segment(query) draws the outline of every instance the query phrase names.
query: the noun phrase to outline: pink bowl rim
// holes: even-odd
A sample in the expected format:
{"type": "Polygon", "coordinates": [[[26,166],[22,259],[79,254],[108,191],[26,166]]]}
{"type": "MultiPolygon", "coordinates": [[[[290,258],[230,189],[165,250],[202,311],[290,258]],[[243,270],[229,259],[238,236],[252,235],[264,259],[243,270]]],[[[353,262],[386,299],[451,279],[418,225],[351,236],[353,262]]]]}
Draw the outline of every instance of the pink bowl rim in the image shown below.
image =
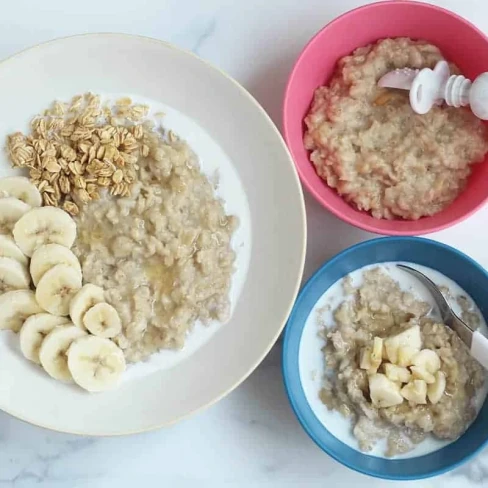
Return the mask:
{"type": "MultiPolygon", "coordinates": [[[[291,149],[286,113],[290,96],[291,85],[298,69],[298,64],[312,44],[319,38],[324,30],[345,18],[364,10],[374,9],[385,4],[414,5],[423,7],[449,15],[478,33],[488,42],[488,36],[471,22],[454,12],[442,7],[424,2],[412,0],[382,0],[361,6],[345,12],[332,20],[315,33],[300,52],[294,63],[286,84],[283,100],[282,113],[282,130],[284,138],[291,154],[301,181],[308,191],[324,208],[343,221],[353,226],[369,232],[387,236],[409,236],[424,235],[440,231],[453,226],[467,219],[485,205],[488,200],[488,195],[478,204],[461,216],[443,224],[428,226],[420,230],[379,229],[374,223],[363,222],[345,215],[326,199],[321,197],[315,189],[314,185],[302,174],[302,164],[296,160],[291,149]]],[[[431,217],[424,217],[426,221],[431,217]]]]}

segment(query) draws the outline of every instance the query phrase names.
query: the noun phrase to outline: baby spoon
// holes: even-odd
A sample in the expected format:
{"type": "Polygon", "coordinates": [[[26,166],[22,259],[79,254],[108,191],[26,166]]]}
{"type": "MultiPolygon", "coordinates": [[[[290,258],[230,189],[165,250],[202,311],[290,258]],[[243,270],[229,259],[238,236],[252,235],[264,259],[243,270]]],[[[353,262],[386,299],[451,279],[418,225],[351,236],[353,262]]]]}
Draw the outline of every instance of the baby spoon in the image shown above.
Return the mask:
{"type": "Polygon", "coordinates": [[[427,67],[421,70],[406,68],[394,70],[384,75],[378,82],[378,86],[386,88],[393,88],[409,90],[410,105],[417,114],[426,114],[434,104],[440,105],[443,101],[450,106],[457,107],[469,105],[475,116],[483,120],[488,120],[488,72],[482,73],[473,82],[461,75],[451,75],[448,63],[444,61],[439,61],[433,70],[427,67]]]}
{"type": "Polygon", "coordinates": [[[404,265],[399,264],[396,266],[414,276],[423,283],[432,295],[440,312],[443,323],[453,329],[470,350],[470,354],[488,371],[488,338],[479,332],[474,330],[460,318],[455,314],[435,283],[422,273],[414,268],[404,265]]]}

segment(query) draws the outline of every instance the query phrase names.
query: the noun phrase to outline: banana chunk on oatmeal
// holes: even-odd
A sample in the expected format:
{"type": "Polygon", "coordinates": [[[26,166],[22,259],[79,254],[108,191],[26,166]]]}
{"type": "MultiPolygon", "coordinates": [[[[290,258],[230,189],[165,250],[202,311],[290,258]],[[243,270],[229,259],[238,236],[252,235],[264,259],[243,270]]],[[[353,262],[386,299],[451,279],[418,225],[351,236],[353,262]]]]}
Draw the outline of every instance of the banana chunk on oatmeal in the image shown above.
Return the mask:
{"type": "Polygon", "coordinates": [[[335,310],[334,317],[336,325],[328,332],[324,350],[327,375],[320,393],[321,400],[330,410],[336,410],[351,419],[353,433],[362,451],[370,451],[380,439],[387,439],[387,456],[394,456],[411,450],[430,434],[439,439],[454,440],[464,432],[477,415],[473,399],[486,382],[485,370],[470,355],[468,348],[452,330],[429,316],[430,305],[417,299],[410,293],[405,291],[380,267],[363,271],[361,286],[355,288],[348,284],[351,293],[335,310]]]}

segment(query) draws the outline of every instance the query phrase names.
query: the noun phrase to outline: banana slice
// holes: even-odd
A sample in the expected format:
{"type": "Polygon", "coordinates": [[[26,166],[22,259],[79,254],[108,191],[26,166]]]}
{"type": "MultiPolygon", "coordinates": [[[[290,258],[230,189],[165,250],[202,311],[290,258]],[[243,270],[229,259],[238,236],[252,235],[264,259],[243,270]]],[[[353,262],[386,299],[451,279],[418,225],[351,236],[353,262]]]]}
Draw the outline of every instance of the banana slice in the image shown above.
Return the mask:
{"type": "Polygon", "coordinates": [[[433,374],[439,370],[441,365],[440,359],[436,352],[430,349],[423,349],[414,356],[412,360],[413,365],[421,368],[432,374],[433,374]]]}
{"type": "Polygon", "coordinates": [[[76,225],[74,221],[67,212],[55,207],[45,207],[35,208],[26,213],[15,225],[13,229],[13,233],[15,241],[24,254],[31,257],[34,251],[43,245],[53,243],[59,244],[68,248],[71,248],[76,237],[76,225]]]}
{"type": "Polygon", "coordinates": [[[426,398],[427,392],[427,385],[424,380],[415,379],[404,386],[401,390],[401,395],[407,400],[413,403],[418,404],[426,404],[427,402],[426,398]]]}
{"type": "Polygon", "coordinates": [[[371,352],[372,352],[370,347],[365,347],[361,350],[360,357],[360,368],[365,370],[369,370],[372,366],[371,361],[371,352]]]}
{"type": "Polygon", "coordinates": [[[104,290],[96,285],[90,284],[85,284],[71,300],[69,308],[69,314],[74,324],[84,330],[83,318],[86,312],[95,305],[105,301],[104,290]]]}
{"type": "Polygon", "coordinates": [[[31,315],[24,323],[19,333],[20,347],[21,351],[26,358],[36,363],[40,364],[39,354],[39,350],[42,343],[47,334],[53,330],[57,326],[69,324],[68,318],[56,316],[46,313],[38,313],[40,314],[31,315]]]}
{"type": "Polygon", "coordinates": [[[83,318],[83,324],[89,332],[96,336],[104,338],[110,338],[114,337],[121,332],[122,326],[120,318],[115,308],[107,303],[103,302],[95,305],[86,312],[83,318]]]}
{"type": "Polygon", "coordinates": [[[37,286],[43,275],[50,269],[59,264],[65,264],[71,267],[79,273],[81,280],[82,274],[81,266],[78,259],[71,250],[58,244],[47,244],[36,249],[32,256],[30,266],[30,271],[34,285],[37,286]]]}
{"type": "Polygon", "coordinates": [[[0,235],[0,257],[10,258],[14,259],[26,267],[28,266],[28,259],[23,253],[10,236],[0,235]]]}
{"type": "Polygon", "coordinates": [[[0,234],[10,234],[16,224],[26,213],[30,211],[31,207],[22,201],[18,199],[10,197],[0,199],[0,234]]]}
{"type": "Polygon", "coordinates": [[[384,374],[378,373],[369,376],[369,385],[370,395],[372,402],[378,408],[389,407],[403,403],[403,398],[400,392],[400,387],[394,382],[388,379],[384,374]]]}
{"type": "Polygon", "coordinates": [[[411,376],[410,372],[407,368],[398,366],[390,363],[385,363],[384,365],[385,373],[388,379],[395,382],[406,383],[410,380],[411,376]]]}
{"type": "Polygon", "coordinates": [[[397,351],[398,353],[397,362],[398,366],[405,367],[410,366],[412,363],[413,358],[417,353],[419,351],[412,347],[408,346],[400,346],[397,351]]]}
{"type": "Polygon", "coordinates": [[[18,332],[26,319],[32,315],[40,313],[43,311],[37,302],[33,291],[29,290],[16,290],[5,293],[0,296],[0,330],[4,330],[9,329],[18,332]]]}
{"type": "Polygon", "coordinates": [[[115,343],[108,339],[92,336],[88,336],[77,340],[72,344],[68,351],[68,367],[75,382],[81,387],[91,392],[97,392],[113,388],[118,384],[120,377],[126,368],[125,359],[122,350],[115,345],[115,343]]]}
{"type": "Polygon", "coordinates": [[[435,376],[422,367],[416,366],[411,366],[410,369],[412,373],[413,377],[424,381],[428,384],[433,384],[435,381],[435,376]]]}
{"type": "Polygon", "coordinates": [[[72,298],[81,288],[82,284],[82,279],[80,274],[70,266],[63,264],[58,264],[45,273],[39,282],[36,291],[36,298],[40,306],[46,311],[54,315],[65,316],[69,314],[69,305],[72,298]]]}
{"type": "Polygon", "coordinates": [[[407,346],[412,348],[416,352],[420,351],[421,346],[421,342],[420,327],[417,325],[409,328],[400,333],[385,340],[385,346],[388,358],[392,363],[396,364],[398,360],[398,349],[402,346],[407,346]]]}
{"type": "Polygon", "coordinates": [[[19,176],[7,177],[0,179],[0,198],[11,197],[17,198],[32,207],[40,207],[42,204],[42,198],[40,193],[36,186],[31,183],[28,178],[19,176]]]}
{"type": "Polygon", "coordinates": [[[67,364],[67,352],[72,342],[86,335],[87,333],[72,324],[67,326],[56,326],[43,340],[39,350],[39,359],[42,366],[47,373],[52,377],[59,380],[67,382],[72,382],[72,377],[67,364]]]}
{"type": "Polygon", "coordinates": [[[446,378],[445,374],[441,371],[437,371],[435,374],[435,382],[427,387],[427,395],[430,402],[434,404],[438,403],[442,397],[444,393],[446,386],[446,378]]]}
{"type": "Polygon", "coordinates": [[[17,261],[11,258],[0,257],[0,293],[4,293],[8,291],[15,290],[29,289],[30,283],[30,277],[25,267],[17,261]]]}
{"type": "Polygon", "coordinates": [[[369,374],[376,373],[381,364],[382,360],[383,346],[383,340],[378,337],[374,337],[372,350],[371,355],[371,367],[369,371],[369,374]]]}

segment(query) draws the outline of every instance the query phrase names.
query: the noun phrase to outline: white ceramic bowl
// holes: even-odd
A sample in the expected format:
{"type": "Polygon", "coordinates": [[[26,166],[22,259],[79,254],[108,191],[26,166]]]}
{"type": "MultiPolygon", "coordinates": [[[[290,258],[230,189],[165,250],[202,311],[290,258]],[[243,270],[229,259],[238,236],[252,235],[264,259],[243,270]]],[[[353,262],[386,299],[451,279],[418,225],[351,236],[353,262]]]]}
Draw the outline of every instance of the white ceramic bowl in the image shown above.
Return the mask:
{"type": "MultiPolygon", "coordinates": [[[[279,133],[265,112],[245,90],[230,78],[193,55],[162,42],[146,38],[112,34],[94,34],[56,40],[27,50],[0,63],[0,138],[15,130],[25,130],[31,117],[57,99],[66,100],[78,93],[128,94],[162,103],[180,117],[170,116],[168,122],[175,120],[177,132],[203,153],[203,166],[219,167],[215,159],[230,162],[240,188],[234,193],[247,196],[249,218],[241,237],[250,257],[248,269],[240,269],[242,287],[230,322],[215,329],[215,333],[200,347],[165,369],[154,369],[152,373],[134,375],[114,391],[93,395],[51,379],[43,371],[20,356],[17,338],[9,332],[0,332],[0,408],[21,419],[53,430],[90,435],[115,435],[139,432],[171,424],[217,401],[243,381],[257,366],[277,339],[288,316],[297,293],[303,269],[306,244],[306,226],[303,196],[292,160],[279,133]]],[[[0,177],[12,173],[3,153],[0,162],[0,177]]],[[[247,268],[246,257],[240,261],[247,268]]]]}

